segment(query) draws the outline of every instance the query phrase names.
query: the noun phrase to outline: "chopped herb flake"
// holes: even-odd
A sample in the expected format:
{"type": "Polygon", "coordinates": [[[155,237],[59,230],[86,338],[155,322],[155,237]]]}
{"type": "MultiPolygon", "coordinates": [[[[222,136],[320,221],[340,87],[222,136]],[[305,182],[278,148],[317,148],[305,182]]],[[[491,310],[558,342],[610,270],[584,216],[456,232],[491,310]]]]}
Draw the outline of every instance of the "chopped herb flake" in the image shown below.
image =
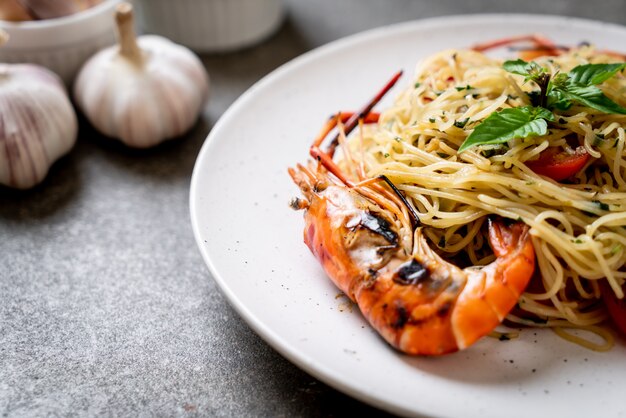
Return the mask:
{"type": "Polygon", "coordinates": [[[596,134],[592,143],[593,146],[600,146],[604,141],[604,135],[602,134],[596,134]]]}
{"type": "Polygon", "coordinates": [[[598,206],[601,210],[608,211],[609,209],[609,205],[603,202],[599,201],[595,200],[597,201],[593,201],[594,204],[598,206]]]}
{"type": "Polygon", "coordinates": [[[480,153],[483,157],[488,158],[489,158],[494,155],[496,155],[496,150],[494,149],[483,149],[485,150],[481,150],[480,153]]]}
{"type": "Polygon", "coordinates": [[[469,120],[469,118],[465,118],[465,119],[455,121],[454,124],[454,126],[461,129],[465,127],[469,120]]]}

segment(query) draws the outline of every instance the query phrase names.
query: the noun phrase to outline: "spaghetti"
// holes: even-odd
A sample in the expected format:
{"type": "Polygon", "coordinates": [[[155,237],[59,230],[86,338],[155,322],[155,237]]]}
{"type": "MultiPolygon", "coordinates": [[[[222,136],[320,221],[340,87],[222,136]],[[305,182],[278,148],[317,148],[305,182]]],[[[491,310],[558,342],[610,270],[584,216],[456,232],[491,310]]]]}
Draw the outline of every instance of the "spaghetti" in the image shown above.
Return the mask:
{"type": "MultiPolygon", "coordinates": [[[[553,328],[559,335],[597,350],[610,350],[614,337],[601,326],[608,318],[600,288],[605,285],[619,299],[624,297],[622,286],[626,279],[626,115],[607,113],[574,101],[569,108],[556,109],[545,134],[511,139],[504,143],[479,145],[460,153],[456,152],[475,129],[497,110],[530,106],[537,94],[537,84],[502,69],[502,62],[472,50],[447,50],[429,57],[417,66],[414,83],[399,95],[394,104],[381,114],[378,125],[363,125],[359,135],[339,139],[343,159],[361,159],[368,177],[386,176],[406,197],[417,213],[425,235],[444,258],[466,265],[485,265],[495,258],[489,247],[484,225],[488,216],[493,215],[528,224],[536,254],[538,272],[508,318],[509,323],[553,328]],[[543,174],[537,165],[548,152],[567,156],[586,155],[581,168],[564,179],[557,181],[543,174]],[[605,342],[597,343],[571,333],[566,329],[583,329],[600,336],[605,342]]],[[[597,52],[591,46],[584,46],[553,57],[538,57],[535,62],[554,78],[582,64],[616,62],[615,56],[597,52]]],[[[626,106],[626,78],[618,73],[599,85],[606,96],[618,105],[626,106]]]]}

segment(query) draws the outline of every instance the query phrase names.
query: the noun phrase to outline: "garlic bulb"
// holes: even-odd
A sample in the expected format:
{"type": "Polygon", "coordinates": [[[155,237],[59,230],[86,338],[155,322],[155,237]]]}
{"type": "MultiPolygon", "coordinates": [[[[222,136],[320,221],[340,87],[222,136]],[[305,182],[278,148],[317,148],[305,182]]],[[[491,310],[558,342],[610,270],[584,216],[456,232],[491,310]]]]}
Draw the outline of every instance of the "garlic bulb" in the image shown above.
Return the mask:
{"type": "Polygon", "coordinates": [[[132,18],[132,7],[126,3],[121,3],[116,10],[119,46],[110,47],[99,52],[84,65],[76,79],[74,91],[75,101],[94,127],[107,136],[120,139],[129,146],[140,148],[150,147],[168,139],[180,136],[193,126],[204,104],[208,90],[208,76],[199,59],[189,50],[162,37],[151,35],[135,37],[132,18]]]}
{"type": "Polygon", "coordinates": [[[53,162],[70,150],[76,141],[78,127],[76,115],[60,79],[52,72],[42,67],[29,64],[0,64],[0,184],[23,189],[31,187],[43,180],[53,162]]]}

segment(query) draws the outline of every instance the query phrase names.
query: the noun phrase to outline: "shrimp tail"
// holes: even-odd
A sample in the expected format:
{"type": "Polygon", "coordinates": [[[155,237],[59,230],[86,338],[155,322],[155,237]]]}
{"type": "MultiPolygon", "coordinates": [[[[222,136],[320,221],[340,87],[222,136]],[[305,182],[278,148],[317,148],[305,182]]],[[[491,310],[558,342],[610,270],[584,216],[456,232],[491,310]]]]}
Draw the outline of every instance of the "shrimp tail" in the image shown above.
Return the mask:
{"type": "Polygon", "coordinates": [[[533,274],[535,266],[535,252],[529,237],[529,227],[522,223],[517,223],[507,226],[504,222],[489,220],[489,242],[497,258],[494,262],[481,269],[466,269],[467,277],[467,285],[457,301],[457,308],[452,320],[459,349],[465,348],[493,330],[505,317],[515,305],[528,284],[533,274]]]}

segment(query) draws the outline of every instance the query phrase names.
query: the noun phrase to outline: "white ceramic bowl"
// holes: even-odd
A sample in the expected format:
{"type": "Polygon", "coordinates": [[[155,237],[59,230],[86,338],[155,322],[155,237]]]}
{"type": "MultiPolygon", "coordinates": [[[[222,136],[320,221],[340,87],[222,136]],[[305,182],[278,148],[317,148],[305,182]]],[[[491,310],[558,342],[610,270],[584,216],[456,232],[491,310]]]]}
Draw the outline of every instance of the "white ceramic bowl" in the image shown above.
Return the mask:
{"type": "Polygon", "coordinates": [[[239,49],[256,43],[268,36],[276,30],[282,21],[283,13],[282,0],[134,0],[138,6],[142,30],[146,33],[156,33],[188,47],[198,52],[221,52],[239,49]]]}
{"type": "Polygon", "coordinates": [[[54,19],[36,21],[16,22],[0,21],[0,28],[9,33],[9,41],[0,48],[0,62],[11,63],[34,63],[49,68],[60,76],[66,84],[70,84],[83,63],[98,50],[115,42],[115,30],[114,12],[115,6],[122,0],[107,0],[102,3],[82,12],[72,15],[54,19]]]}

